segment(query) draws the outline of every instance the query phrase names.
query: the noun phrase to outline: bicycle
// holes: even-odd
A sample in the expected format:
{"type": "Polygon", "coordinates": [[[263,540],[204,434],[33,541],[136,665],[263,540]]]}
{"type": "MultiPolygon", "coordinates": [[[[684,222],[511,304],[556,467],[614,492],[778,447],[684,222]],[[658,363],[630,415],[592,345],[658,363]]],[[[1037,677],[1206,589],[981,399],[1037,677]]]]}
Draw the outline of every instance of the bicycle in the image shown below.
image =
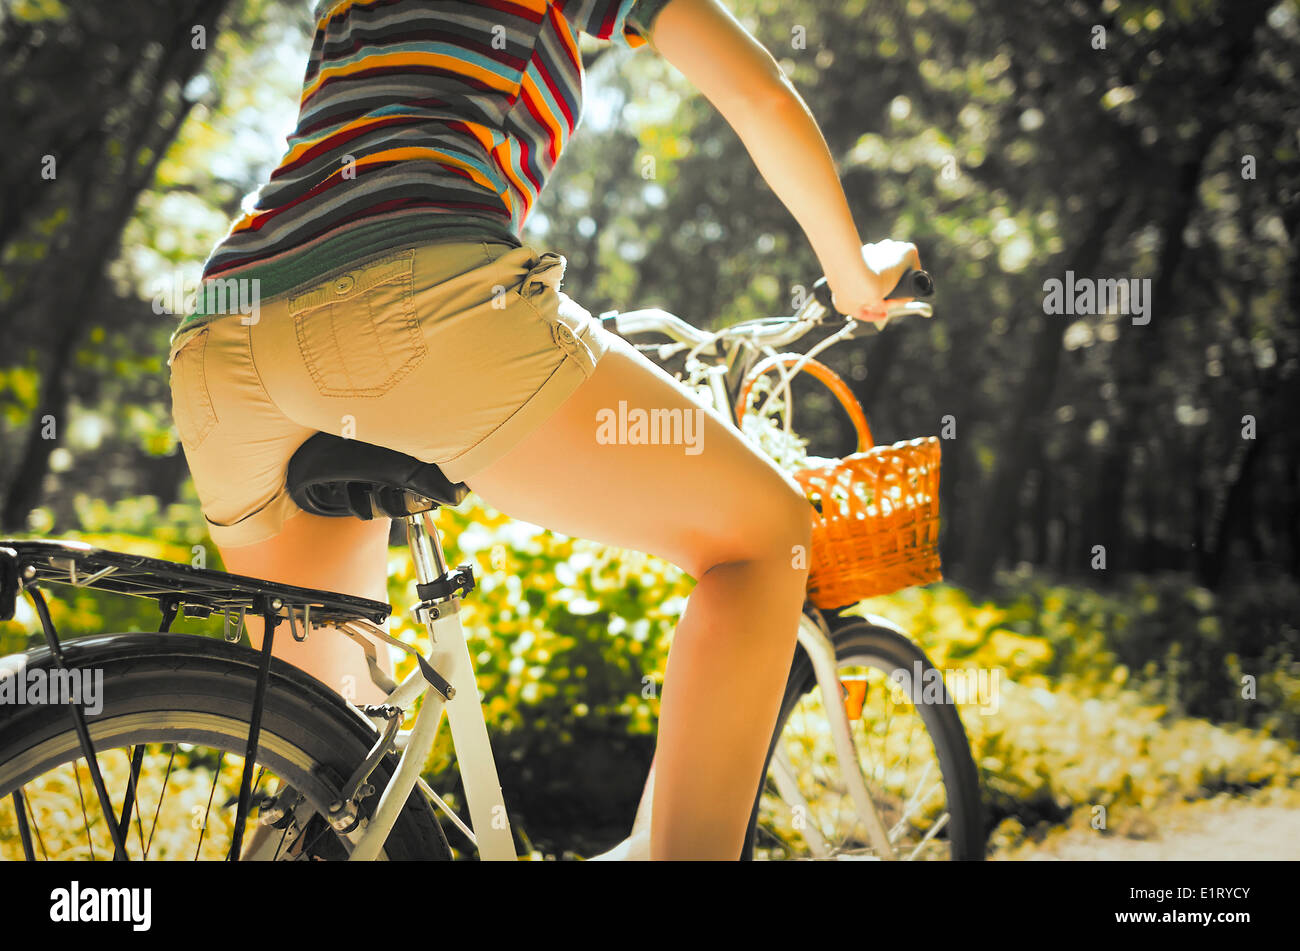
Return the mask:
{"type": "MultiPolygon", "coordinates": [[[[437,816],[442,815],[486,861],[518,859],[458,607],[476,585],[471,564],[449,569],[431,514],[441,505],[459,505],[469,488],[449,482],[439,469],[398,452],[320,432],[305,441],[288,464],[288,486],[297,505],[320,516],[402,519],[417,578],[413,618],[425,627],[432,648],[425,655],[379,626],[393,611],[386,603],[53,540],[0,540],[0,621],[14,618],[18,596],[26,593],[41,624],[45,647],[0,659],[0,691],[36,681],[73,688],[92,671],[103,677],[102,708],[88,720],[83,701],[7,706],[0,727],[0,844],[28,860],[51,857],[37,817],[56,817],[63,827],[79,808],[86,839],[59,857],[167,858],[192,856],[171,840],[186,825],[199,836],[192,855],[213,857],[282,860],[450,859],[453,852],[437,816]],[[277,628],[286,623],[296,641],[322,625],[354,640],[364,650],[371,679],[387,696],[382,704],[359,706],[272,654],[277,628]],[[162,613],[158,632],[85,636],[61,645],[41,587],[53,584],[152,598],[162,613]],[[446,712],[468,814],[468,823],[420,776],[446,712]],[[224,639],[168,633],[179,615],[224,618],[224,639]],[[417,667],[399,684],[377,662],[380,643],[411,654],[417,667]],[[145,837],[146,766],[165,772],[145,837]],[[265,634],[259,650],[239,644],[249,611],[263,618],[265,634]],[[180,804],[162,810],[172,775],[182,787],[180,804]],[[237,761],[238,785],[222,773],[227,756],[237,761]],[[56,801],[53,806],[32,803],[29,785],[56,801]],[[120,781],[115,805],[104,774],[120,781]],[[400,727],[419,700],[411,730],[400,727]],[[249,823],[266,831],[248,837],[249,823]]],[[[981,859],[984,849],[978,779],[956,707],[945,689],[936,703],[898,687],[898,673],[935,670],[922,651],[888,620],[820,610],[808,602],[801,618],[796,654],[750,821],[744,857],[981,859]],[[914,730],[901,742],[889,730],[894,710],[911,702],[931,753],[919,778],[913,775],[914,730]],[[865,769],[851,726],[870,720],[864,741],[907,756],[903,767],[865,769]],[[834,802],[829,819],[817,811],[834,802]]],[[[833,310],[823,278],[795,316],[750,321],[711,333],[658,309],[600,315],[620,334],[661,333],[675,342],[646,348],[664,359],[686,350],[690,379],[739,427],[746,412],[735,400],[761,353],[791,344],[819,325],[844,324],[782,377],[788,408],[789,378],[825,347],[852,336],[858,326],[833,310]]],[[[930,315],[930,305],[916,301],[891,306],[890,316],[930,315]]],[[[921,293],[929,276],[917,271],[906,296],[921,293]]]]}

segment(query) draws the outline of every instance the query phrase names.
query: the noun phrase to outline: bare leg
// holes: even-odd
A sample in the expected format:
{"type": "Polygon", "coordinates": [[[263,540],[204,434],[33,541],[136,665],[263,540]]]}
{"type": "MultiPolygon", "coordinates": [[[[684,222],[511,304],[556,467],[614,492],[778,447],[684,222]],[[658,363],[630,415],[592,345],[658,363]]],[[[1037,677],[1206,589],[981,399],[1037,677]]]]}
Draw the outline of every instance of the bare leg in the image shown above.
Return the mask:
{"type": "MultiPolygon", "coordinates": [[[[661,556],[699,580],[676,632],[664,685],[652,801],[652,855],[656,858],[737,858],[793,650],[807,576],[793,550],[809,543],[808,506],[791,480],[713,413],[701,411],[700,453],[691,454],[684,445],[623,445],[597,443],[598,410],[616,410],[621,399],[631,408],[697,411],[699,406],[668,375],[623,344],[607,353],[591,379],[547,422],[469,483],[490,504],[508,514],[566,533],[661,556]]],[[[265,543],[221,551],[229,571],[385,600],[386,524],[321,518],[303,513],[288,520],[281,534],[265,543]]],[[[360,649],[346,638],[320,631],[304,644],[278,637],[275,653],[345,694],[350,677],[358,704],[382,699],[369,680],[360,649]]],[[[260,643],[260,622],[248,625],[255,644],[260,643]]]]}
{"type": "MultiPolygon", "coordinates": [[[[264,579],[386,601],[388,520],[363,521],[347,518],[326,518],[302,512],[288,519],[278,536],[254,545],[220,549],[228,571],[264,579]]],[[[294,641],[283,623],[278,629],[272,654],[306,671],[356,704],[377,703],[385,699],[382,691],[372,683],[361,647],[343,634],[327,627],[315,627],[305,642],[294,641]]],[[[263,622],[250,616],[247,620],[252,645],[260,648],[263,622]]],[[[381,667],[392,672],[386,646],[378,651],[381,667]]]]}
{"type": "Polygon", "coordinates": [[[568,534],[655,554],[681,567],[698,581],[674,636],[663,689],[652,798],[651,855],[655,858],[737,859],[793,653],[806,582],[805,560],[794,555],[809,544],[810,521],[807,503],[793,482],[711,411],[702,411],[702,451],[692,455],[683,445],[628,445],[597,442],[599,412],[617,411],[621,399],[629,409],[698,411],[698,405],[664,372],[621,341],[599,364],[593,376],[546,422],[492,466],[467,481],[484,500],[505,513],[568,534]]]}
{"type": "MultiPolygon", "coordinates": [[[[220,550],[227,571],[278,582],[351,594],[386,601],[386,557],[389,522],[323,518],[302,512],[285,521],[282,532],[265,542],[220,550]]],[[[283,624],[277,631],[273,655],[302,669],[356,704],[381,702],[385,695],[372,683],[361,647],[342,633],[326,626],[314,627],[305,642],[294,641],[283,624]]],[[[281,831],[258,824],[245,842],[241,860],[270,860],[275,854],[281,831]]],[[[264,623],[250,615],[246,620],[252,645],[260,649],[264,623]]],[[[380,666],[391,674],[392,666],[386,649],[381,645],[378,654],[380,666]]]]}

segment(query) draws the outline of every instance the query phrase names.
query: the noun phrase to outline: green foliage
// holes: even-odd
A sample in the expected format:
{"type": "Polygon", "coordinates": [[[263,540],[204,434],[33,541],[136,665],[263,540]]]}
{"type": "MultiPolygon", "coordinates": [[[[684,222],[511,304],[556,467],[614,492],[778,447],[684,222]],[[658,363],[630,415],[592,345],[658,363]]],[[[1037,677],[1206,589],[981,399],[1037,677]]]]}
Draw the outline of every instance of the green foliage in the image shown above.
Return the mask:
{"type": "Polygon", "coordinates": [[[1104,593],[1025,578],[997,598],[976,603],[962,590],[945,584],[916,588],[864,602],[851,612],[880,615],[903,626],[941,669],[978,668],[998,675],[994,701],[961,707],[993,826],[1007,820],[995,840],[1007,846],[1040,823],[1064,823],[1074,811],[1101,805],[1127,819],[1112,817],[1112,829],[1139,822],[1139,811],[1161,801],[1268,787],[1294,787],[1300,780],[1300,702],[1295,585],[1268,582],[1220,598],[1176,575],[1134,580],[1121,591],[1104,593]],[[1243,691],[1242,673],[1255,675],[1254,696],[1243,691]],[[1258,638],[1245,635],[1243,627],[1264,633],[1258,638]]]}
{"type": "MultiPolygon", "coordinates": [[[[961,589],[942,583],[865,601],[852,612],[882,615],[906,629],[941,669],[975,668],[997,672],[995,700],[969,698],[961,707],[990,811],[1004,845],[1042,822],[1064,822],[1074,811],[1100,805],[1126,816],[1159,800],[1300,783],[1300,670],[1296,666],[1295,589],[1266,583],[1220,599],[1174,576],[1135,581],[1123,592],[1102,593],[1024,578],[996,599],[975,602],[961,589]],[[1241,673],[1256,672],[1256,699],[1242,698],[1241,673]]],[[[659,559],[538,530],[473,502],[438,515],[449,560],[473,563],[479,584],[462,608],[509,809],[536,848],[550,852],[573,846],[596,848],[613,843],[630,825],[650,760],[658,712],[658,688],[673,630],[692,580],[659,559]]],[[[188,562],[199,530],[180,516],[148,538],[115,531],[124,524],[163,524],[149,505],[88,508],[105,534],[82,536],[100,546],[188,562]]],[[[58,589],[51,606],[64,636],[157,627],[152,602],[58,589]]],[[[445,730],[425,773],[455,804],[460,798],[445,730]]],[[[414,602],[414,575],[404,550],[390,552],[390,601],[399,607],[414,602]]],[[[0,625],[0,651],[21,650],[36,621],[26,609],[16,622],[0,625]]],[[[403,640],[423,647],[425,635],[398,609],[393,628],[403,640]]],[[[176,630],[219,636],[219,624],[183,620],[176,630]]]]}
{"type": "MultiPolygon", "coordinates": [[[[678,569],[651,557],[529,528],[475,503],[439,515],[447,550],[472,563],[480,583],[462,609],[509,808],[537,844],[564,841],[565,833],[608,830],[607,840],[630,825],[652,755],[661,678],[671,634],[692,583],[678,569]]],[[[414,576],[404,553],[395,555],[390,596],[394,605],[414,602],[414,576]]],[[[429,768],[435,777],[453,763],[445,734],[429,768]]]]}
{"type": "Polygon", "coordinates": [[[1287,740],[1300,740],[1300,706],[1295,688],[1300,671],[1300,586],[1284,580],[1260,581],[1217,595],[1177,574],[1133,578],[1117,590],[1105,592],[1023,578],[994,599],[975,604],[963,589],[936,584],[866,601],[856,610],[884,615],[910,631],[938,666],[999,668],[1018,683],[1041,687],[1063,684],[1082,696],[1100,696],[1117,684],[1136,689],[1146,701],[1165,705],[1173,715],[1199,717],[1254,727],[1287,740]]]}
{"type": "Polygon", "coordinates": [[[1112,813],[1110,828],[1120,831],[1148,808],[1171,800],[1209,798],[1224,792],[1239,793],[1262,788],[1295,788],[1300,782],[1300,761],[1294,745],[1238,726],[1219,726],[1200,719],[1175,717],[1166,706],[1146,702],[1140,692],[1113,686],[1099,695],[1086,696],[1060,684],[1051,689],[1012,682],[1003,682],[997,713],[986,717],[965,708],[962,712],[980,775],[991,829],[1006,823],[995,843],[1008,846],[1016,837],[1007,830],[1029,830],[1042,823],[1064,823],[1077,811],[1086,815],[1098,805],[1112,813]]]}

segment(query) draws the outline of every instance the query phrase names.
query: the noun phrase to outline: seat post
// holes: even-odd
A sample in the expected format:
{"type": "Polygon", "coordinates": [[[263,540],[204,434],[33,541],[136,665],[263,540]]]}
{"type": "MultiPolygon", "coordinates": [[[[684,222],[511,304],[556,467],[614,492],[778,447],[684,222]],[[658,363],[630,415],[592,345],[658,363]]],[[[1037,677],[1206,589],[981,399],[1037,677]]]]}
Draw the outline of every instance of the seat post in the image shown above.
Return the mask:
{"type": "MultiPolygon", "coordinates": [[[[474,588],[473,566],[466,564],[449,571],[437,531],[427,511],[404,516],[408,541],[416,569],[420,602],[411,611],[426,626],[432,646],[426,658],[418,662],[424,678],[441,694],[427,696],[418,713],[410,740],[394,775],[376,807],[374,825],[387,833],[414,786],[425,758],[432,749],[444,710],[447,715],[472,829],[481,859],[517,860],[517,856],[476,681],[473,661],[459,614],[460,599],[474,588]]],[[[381,843],[365,841],[353,853],[352,858],[374,859],[381,843]]]]}
{"type": "Polygon", "coordinates": [[[443,578],[447,571],[447,567],[439,536],[428,512],[422,512],[405,516],[407,540],[415,565],[418,584],[427,584],[443,578]]]}
{"type": "MultiPolygon", "coordinates": [[[[420,601],[412,611],[427,629],[432,646],[426,660],[420,663],[427,680],[432,672],[445,680],[444,703],[429,697],[419,711],[410,744],[398,768],[400,773],[412,748],[427,754],[435,741],[424,725],[435,734],[445,709],[473,832],[481,859],[515,861],[517,856],[477,685],[473,660],[459,614],[461,598],[474,589],[473,567],[467,563],[449,571],[439,536],[428,511],[405,516],[407,536],[416,568],[420,601]]],[[[389,805],[387,789],[378,809],[389,805]]],[[[407,795],[415,782],[402,787],[401,796],[407,795]]],[[[414,767],[417,774],[422,761],[414,767]]]]}
{"type": "Polygon", "coordinates": [[[472,565],[466,564],[454,569],[448,569],[438,532],[428,511],[404,516],[409,547],[415,564],[417,579],[416,590],[421,600],[412,610],[413,616],[428,626],[431,636],[436,638],[432,622],[444,617],[458,613],[461,598],[469,593],[475,586],[472,565]]]}

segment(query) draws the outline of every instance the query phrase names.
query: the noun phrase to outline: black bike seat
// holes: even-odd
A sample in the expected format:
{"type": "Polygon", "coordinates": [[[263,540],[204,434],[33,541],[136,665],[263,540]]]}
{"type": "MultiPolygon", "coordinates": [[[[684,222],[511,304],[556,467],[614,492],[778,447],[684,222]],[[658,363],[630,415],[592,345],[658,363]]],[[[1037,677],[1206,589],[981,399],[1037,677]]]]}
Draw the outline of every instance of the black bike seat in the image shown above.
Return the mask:
{"type": "Polygon", "coordinates": [[[443,505],[458,505],[470,493],[467,485],[450,482],[437,465],[424,462],[398,451],[326,433],[318,433],[310,438],[295,452],[288,465],[287,488],[295,503],[309,513],[330,517],[355,517],[368,520],[376,516],[399,518],[443,505]]]}

